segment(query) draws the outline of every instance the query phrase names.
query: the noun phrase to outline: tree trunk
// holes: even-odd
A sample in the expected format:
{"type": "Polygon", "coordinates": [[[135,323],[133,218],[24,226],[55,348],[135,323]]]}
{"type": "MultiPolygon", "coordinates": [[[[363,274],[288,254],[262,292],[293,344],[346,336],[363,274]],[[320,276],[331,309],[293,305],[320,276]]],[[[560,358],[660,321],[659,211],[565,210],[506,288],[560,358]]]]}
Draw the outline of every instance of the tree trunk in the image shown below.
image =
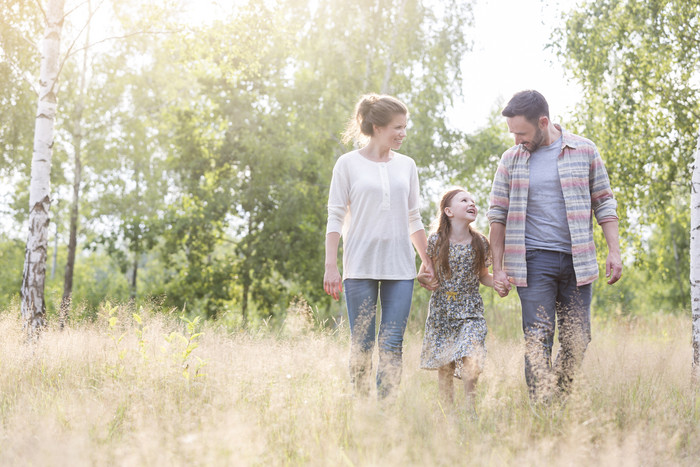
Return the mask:
{"type": "Polygon", "coordinates": [[[691,188],[691,210],[690,239],[690,283],[692,318],[692,332],[693,354],[692,377],[693,382],[696,386],[700,384],[700,135],[699,135],[696,149],[691,188]]]}
{"type": "Polygon", "coordinates": [[[74,269],[77,241],[77,227],[79,211],[79,206],[80,190],[82,167],[80,155],[80,148],[82,137],[74,135],[75,154],[74,161],[74,171],[73,196],[70,214],[70,229],[64,280],[64,287],[60,310],[60,327],[62,330],[69,315],[72,293],[74,269]]]}
{"type": "Polygon", "coordinates": [[[249,286],[250,288],[249,280],[244,278],[242,297],[241,311],[242,315],[242,326],[245,328],[247,325],[248,318],[247,313],[248,315],[247,307],[248,309],[249,286]]]}
{"type": "Polygon", "coordinates": [[[50,201],[50,173],[57,99],[57,83],[59,68],[60,41],[63,22],[64,0],[49,0],[46,15],[46,26],[41,48],[40,85],[34,136],[33,155],[31,167],[29,229],[25,253],[25,259],[21,292],[21,313],[25,329],[31,337],[36,336],[45,323],[45,313],[44,290],[46,275],[46,264],[50,201]]]}
{"type": "MultiPolygon", "coordinates": [[[[57,211],[54,222],[55,226],[55,230],[54,245],[52,257],[51,280],[53,280],[55,276],[55,272],[57,265],[57,251],[58,247],[59,225],[59,216],[57,211]]],[[[59,199],[56,204],[58,209],[60,201],[59,199]]]]}
{"type": "Polygon", "coordinates": [[[134,167],[135,187],[136,198],[135,214],[132,219],[133,224],[132,241],[132,251],[134,256],[133,261],[130,288],[130,300],[134,303],[137,295],[137,283],[138,263],[140,255],[140,238],[141,234],[140,229],[140,224],[139,209],[141,192],[140,185],[140,164],[136,163],[134,167]]]}
{"type": "MultiPolygon", "coordinates": [[[[74,127],[72,132],[74,155],[74,173],[72,202],[70,212],[70,222],[69,239],[64,278],[64,287],[59,318],[60,327],[62,330],[70,313],[76,251],[77,247],[77,231],[79,214],[80,194],[82,175],[82,152],[83,132],[82,121],[85,104],[85,94],[88,52],[90,36],[90,18],[86,26],[85,45],[78,93],[74,117],[74,127]]],[[[89,19],[92,15],[92,11],[90,1],[88,1],[89,19]]]]}
{"type": "Polygon", "coordinates": [[[138,265],[140,253],[139,252],[139,241],[137,236],[135,241],[134,250],[134,257],[133,261],[131,278],[130,289],[130,300],[134,301],[137,296],[137,283],[138,265]]]}

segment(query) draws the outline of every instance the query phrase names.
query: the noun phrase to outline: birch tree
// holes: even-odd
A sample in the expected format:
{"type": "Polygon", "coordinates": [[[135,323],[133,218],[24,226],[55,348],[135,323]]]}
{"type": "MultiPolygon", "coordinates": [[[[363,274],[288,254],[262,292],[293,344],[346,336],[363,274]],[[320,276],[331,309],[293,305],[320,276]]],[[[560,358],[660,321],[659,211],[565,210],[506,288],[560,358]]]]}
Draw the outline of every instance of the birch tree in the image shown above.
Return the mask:
{"type": "Polygon", "coordinates": [[[692,178],[691,197],[690,264],[691,299],[692,315],[692,331],[693,353],[692,378],[696,385],[700,384],[700,136],[699,134],[696,147],[692,178]]]}
{"type": "Polygon", "coordinates": [[[45,16],[46,25],[41,47],[41,61],[38,99],[31,170],[29,229],[25,253],[25,260],[21,293],[21,312],[25,328],[30,335],[35,335],[45,323],[45,309],[44,292],[48,238],[50,200],[50,173],[54,134],[54,126],[57,103],[57,82],[59,71],[60,42],[64,16],[64,0],[49,0],[45,16]]]}

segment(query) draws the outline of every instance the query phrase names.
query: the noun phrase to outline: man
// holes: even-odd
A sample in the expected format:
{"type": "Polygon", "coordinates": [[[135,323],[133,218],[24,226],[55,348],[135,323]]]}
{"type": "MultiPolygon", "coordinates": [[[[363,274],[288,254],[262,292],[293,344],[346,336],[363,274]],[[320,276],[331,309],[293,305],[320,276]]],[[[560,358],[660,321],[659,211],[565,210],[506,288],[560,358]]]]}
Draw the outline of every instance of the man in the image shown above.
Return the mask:
{"type": "Polygon", "coordinates": [[[619,247],[617,206],[603,162],[594,144],[589,140],[570,133],[550,121],[548,104],[540,92],[529,90],[516,93],[502,112],[517,144],[503,154],[494,178],[490,199],[489,218],[494,280],[517,288],[522,310],[522,322],[526,345],[525,358],[525,374],[530,396],[534,400],[547,400],[555,391],[566,394],[570,389],[574,374],[581,362],[590,338],[590,307],[592,296],[592,283],[599,276],[592,227],[592,212],[602,228],[608,247],[606,273],[609,285],[621,278],[622,266],[619,247]],[[560,349],[553,367],[550,361],[556,324],[559,328],[560,349]]]}

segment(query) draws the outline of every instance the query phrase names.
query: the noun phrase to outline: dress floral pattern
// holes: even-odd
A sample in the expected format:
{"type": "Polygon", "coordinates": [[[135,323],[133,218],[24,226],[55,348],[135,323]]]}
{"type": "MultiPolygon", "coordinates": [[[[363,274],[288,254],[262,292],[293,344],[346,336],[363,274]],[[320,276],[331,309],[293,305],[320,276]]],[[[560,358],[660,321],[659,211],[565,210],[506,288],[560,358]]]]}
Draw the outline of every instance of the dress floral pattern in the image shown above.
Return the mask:
{"type": "MultiPolygon", "coordinates": [[[[451,275],[450,279],[441,278],[438,288],[432,293],[429,303],[429,312],[426,322],[421,358],[421,369],[437,369],[455,361],[455,377],[461,377],[462,357],[474,358],[481,368],[486,352],[485,342],[487,327],[484,317],[484,307],[482,298],[479,292],[479,275],[473,270],[474,254],[472,245],[450,243],[449,260],[451,275]]],[[[437,234],[432,234],[428,240],[427,254],[435,259],[437,255],[437,234]]]]}

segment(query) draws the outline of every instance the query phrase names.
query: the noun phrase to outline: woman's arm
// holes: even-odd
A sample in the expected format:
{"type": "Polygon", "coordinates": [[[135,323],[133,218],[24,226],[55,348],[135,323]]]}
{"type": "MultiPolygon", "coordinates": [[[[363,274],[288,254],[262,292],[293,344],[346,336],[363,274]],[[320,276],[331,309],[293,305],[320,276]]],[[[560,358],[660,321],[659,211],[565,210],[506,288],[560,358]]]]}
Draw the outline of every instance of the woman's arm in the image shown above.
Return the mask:
{"type": "Polygon", "coordinates": [[[432,291],[436,290],[439,284],[431,256],[429,251],[431,248],[429,245],[424,229],[421,229],[411,234],[412,242],[421,259],[421,264],[417,278],[418,282],[426,289],[432,291]]]}
{"type": "Polygon", "coordinates": [[[419,255],[421,259],[422,264],[421,268],[425,267],[424,268],[427,275],[434,278],[434,270],[432,261],[430,257],[427,253],[427,247],[428,243],[424,228],[414,232],[410,237],[415,249],[419,255]]]}
{"type": "Polygon", "coordinates": [[[428,246],[426,234],[424,229],[420,229],[411,234],[410,238],[413,244],[423,263],[430,263],[432,268],[432,262],[430,258],[427,253],[427,246],[428,246]]]}
{"type": "Polygon", "coordinates": [[[338,300],[342,291],[342,281],[337,264],[337,259],[340,235],[338,232],[329,232],[326,237],[325,250],[325,262],[324,285],[325,292],[330,295],[336,300],[338,300]]]}

